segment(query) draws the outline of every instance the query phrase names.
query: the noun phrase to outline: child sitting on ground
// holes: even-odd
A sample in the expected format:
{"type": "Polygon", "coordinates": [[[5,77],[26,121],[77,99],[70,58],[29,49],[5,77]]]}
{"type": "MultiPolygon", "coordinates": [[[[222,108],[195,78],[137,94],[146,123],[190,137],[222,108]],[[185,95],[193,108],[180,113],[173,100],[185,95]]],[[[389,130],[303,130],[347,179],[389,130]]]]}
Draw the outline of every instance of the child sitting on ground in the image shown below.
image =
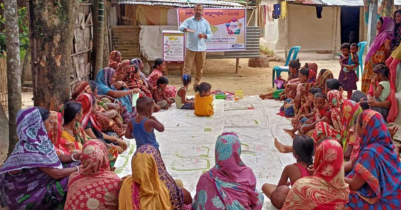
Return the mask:
{"type": "Polygon", "coordinates": [[[145,144],[150,144],[158,149],[159,145],[157,141],[155,136],[154,129],[160,132],[164,132],[164,126],[153,116],[152,116],[154,108],[154,101],[150,98],[146,97],[142,97],[137,100],[137,106],[136,106],[138,114],[130,123],[129,121],[128,127],[125,134],[125,137],[130,139],[135,138],[137,148],[145,144]]]}
{"type": "MultiPolygon", "coordinates": [[[[305,116],[309,116],[309,114],[313,113],[314,103],[314,94],[318,92],[322,92],[323,91],[319,88],[311,88],[309,91],[307,99],[307,101],[301,108],[298,112],[298,113],[291,121],[293,128],[292,130],[286,129],[283,130],[291,135],[295,133],[298,127],[299,123],[305,116]]],[[[303,124],[307,119],[302,122],[303,124]]]]}
{"type": "MultiPolygon", "coordinates": [[[[347,80],[348,80],[348,74],[351,70],[353,71],[357,71],[358,69],[359,64],[358,49],[358,45],[355,43],[354,43],[349,46],[349,43],[345,43],[342,45],[345,45],[344,52],[342,47],[342,52],[344,56],[347,55],[348,55],[348,65],[343,66],[343,70],[345,74],[344,81],[347,80]],[[350,55],[349,56],[348,50],[350,51],[350,55]]],[[[341,62],[342,63],[343,59],[341,62]]]]}
{"type": "Polygon", "coordinates": [[[179,109],[194,109],[194,101],[186,98],[186,94],[188,89],[188,87],[191,83],[192,80],[191,75],[187,74],[186,74],[182,76],[182,80],[183,86],[182,85],[180,89],[178,89],[175,99],[176,107],[179,109]]]}
{"type": "Polygon", "coordinates": [[[161,76],[157,81],[156,85],[157,85],[153,90],[153,98],[157,105],[162,106],[160,107],[167,110],[174,102],[174,99],[172,98],[169,99],[165,96],[164,91],[166,87],[169,83],[167,77],[161,76]]]}
{"type": "Polygon", "coordinates": [[[203,82],[195,87],[195,91],[198,92],[195,96],[195,101],[194,105],[195,109],[195,115],[198,116],[211,116],[214,114],[212,102],[213,102],[213,94],[212,96],[210,92],[211,90],[211,86],[209,83],[203,82]]]}
{"type": "Polygon", "coordinates": [[[277,209],[281,209],[284,203],[288,193],[287,187],[281,187],[283,186],[287,186],[291,184],[291,186],[299,179],[310,175],[307,169],[309,165],[313,165],[314,142],[312,138],[304,135],[300,135],[294,138],[293,145],[293,154],[297,161],[295,164],[287,165],[284,169],[282,173],[281,177],[277,185],[266,183],[262,186],[262,190],[265,195],[270,199],[272,203],[277,209]],[[288,184],[288,178],[291,181],[288,184]]]}

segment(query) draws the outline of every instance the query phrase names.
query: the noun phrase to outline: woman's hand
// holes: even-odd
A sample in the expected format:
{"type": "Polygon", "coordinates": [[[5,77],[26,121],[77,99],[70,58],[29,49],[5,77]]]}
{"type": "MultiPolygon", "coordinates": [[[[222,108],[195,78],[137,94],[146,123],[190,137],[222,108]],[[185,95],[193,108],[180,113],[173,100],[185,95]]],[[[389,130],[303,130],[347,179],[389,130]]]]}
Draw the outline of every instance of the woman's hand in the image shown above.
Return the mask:
{"type": "Polygon", "coordinates": [[[310,175],[313,175],[315,171],[314,167],[315,166],[311,165],[307,167],[307,170],[310,175]]]}
{"type": "Polygon", "coordinates": [[[124,150],[119,146],[115,146],[114,144],[114,146],[116,149],[119,155],[120,154],[124,152],[124,150]]]}
{"type": "Polygon", "coordinates": [[[314,114],[318,114],[319,113],[319,109],[315,107],[313,110],[314,114]]]}
{"type": "Polygon", "coordinates": [[[125,141],[121,140],[117,140],[119,141],[117,142],[120,147],[124,150],[128,149],[127,148],[127,145],[125,141]]]}
{"type": "Polygon", "coordinates": [[[137,93],[139,93],[141,91],[137,88],[135,88],[131,90],[132,94],[137,93]]]}
{"type": "Polygon", "coordinates": [[[368,101],[368,105],[372,107],[373,107],[377,106],[377,102],[375,98],[371,97],[373,98],[370,98],[368,101]]]}

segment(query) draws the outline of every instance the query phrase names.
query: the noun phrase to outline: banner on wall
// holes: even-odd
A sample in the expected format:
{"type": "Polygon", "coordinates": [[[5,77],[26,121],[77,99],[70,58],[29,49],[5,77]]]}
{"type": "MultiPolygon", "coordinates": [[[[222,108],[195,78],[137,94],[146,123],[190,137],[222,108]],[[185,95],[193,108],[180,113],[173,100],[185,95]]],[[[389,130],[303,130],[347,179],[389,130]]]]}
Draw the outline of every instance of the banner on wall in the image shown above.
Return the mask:
{"type": "MultiPolygon", "coordinates": [[[[207,51],[211,52],[234,51],[246,50],[246,9],[231,9],[209,8],[205,8],[203,11],[203,17],[209,22],[213,36],[212,40],[207,40],[207,51]]],[[[194,16],[193,8],[183,9],[185,8],[177,9],[178,17],[178,24],[181,25],[186,19],[194,16]]]]}
{"type": "Polygon", "coordinates": [[[162,39],[164,47],[162,57],[164,61],[171,62],[182,62],[184,61],[185,51],[185,38],[184,33],[183,33],[179,31],[163,30],[162,33],[162,39]]]}

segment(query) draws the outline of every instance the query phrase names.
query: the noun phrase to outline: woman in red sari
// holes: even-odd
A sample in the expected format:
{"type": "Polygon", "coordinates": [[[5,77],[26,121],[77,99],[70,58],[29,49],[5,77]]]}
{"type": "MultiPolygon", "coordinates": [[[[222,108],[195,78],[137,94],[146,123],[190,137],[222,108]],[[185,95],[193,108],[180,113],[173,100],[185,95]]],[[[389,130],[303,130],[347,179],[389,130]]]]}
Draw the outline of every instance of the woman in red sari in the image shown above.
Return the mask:
{"type": "MultiPolygon", "coordinates": [[[[158,79],[163,76],[164,71],[165,73],[166,66],[165,62],[161,59],[159,58],[155,60],[155,63],[152,68],[153,68],[153,70],[151,74],[149,75],[148,79],[150,84],[153,88],[157,86],[156,84],[158,79]]],[[[176,88],[173,86],[167,85],[167,86],[164,91],[166,98],[175,98],[175,96],[177,92],[176,88]]]]}
{"type": "Polygon", "coordinates": [[[117,50],[115,50],[111,52],[109,59],[109,67],[114,69],[116,70],[118,65],[121,61],[122,60],[122,56],[120,52],[117,50]]]}
{"type": "Polygon", "coordinates": [[[84,144],[82,154],[80,159],[82,164],[79,171],[72,173],[69,178],[67,198],[66,200],[65,209],[88,210],[96,209],[111,210],[118,210],[118,198],[120,187],[120,178],[115,173],[111,171],[108,156],[108,152],[106,147],[100,140],[95,139],[89,141],[84,144]]]}
{"type": "Polygon", "coordinates": [[[315,170],[313,175],[299,179],[292,187],[289,193],[282,209],[284,210],[313,209],[343,209],[348,202],[350,192],[347,185],[344,180],[344,161],[342,147],[336,140],[328,139],[320,143],[317,147],[315,155],[314,169],[315,170]]]}

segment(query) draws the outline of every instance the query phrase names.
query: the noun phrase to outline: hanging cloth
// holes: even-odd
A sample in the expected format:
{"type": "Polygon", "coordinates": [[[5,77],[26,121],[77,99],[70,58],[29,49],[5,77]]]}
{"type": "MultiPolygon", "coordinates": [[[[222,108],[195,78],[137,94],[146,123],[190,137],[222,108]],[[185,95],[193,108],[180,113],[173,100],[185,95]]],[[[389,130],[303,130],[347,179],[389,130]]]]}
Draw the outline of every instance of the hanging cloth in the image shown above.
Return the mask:
{"type": "Polygon", "coordinates": [[[321,19],[322,18],[322,14],[323,8],[322,6],[316,6],[316,8],[317,18],[321,19]]]}
{"type": "Polygon", "coordinates": [[[267,13],[267,19],[269,22],[273,22],[274,21],[273,17],[273,13],[274,9],[273,10],[273,5],[267,5],[266,11],[267,13]]]}
{"type": "Polygon", "coordinates": [[[273,7],[274,7],[273,16],[274,19],[278,19],[280,17],[281,11],[281,5],[279,4],[274,4],[273,7]]]}
{"type": "Polygon", "coordinates": [[[283,19],[285,19],[287,15],[287,3],[286,1],[282,1],[281,4],[281,12],[280,17],[283,19]]]}

